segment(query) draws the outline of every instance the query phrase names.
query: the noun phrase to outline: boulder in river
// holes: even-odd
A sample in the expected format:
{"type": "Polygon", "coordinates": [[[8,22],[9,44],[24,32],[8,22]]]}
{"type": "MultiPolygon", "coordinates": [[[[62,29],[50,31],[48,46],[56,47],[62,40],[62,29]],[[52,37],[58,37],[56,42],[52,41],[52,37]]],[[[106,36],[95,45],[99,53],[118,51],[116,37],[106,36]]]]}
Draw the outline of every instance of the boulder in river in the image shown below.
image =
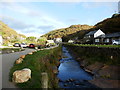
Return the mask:
{"type": "Polygon", "coordinates": [[[23,59],[22,58],[18,58],[20,59],[17,59],[15,63],[18,64],[22,63],[23,59]]]}
{"type": "Polygon", "coordinates": [[[56,66],[53,66],[52,69],[53,69],[53,73],[56,74],[58,73],[58,70],[56,66]]]}
{"type": "Polygon", "coordinates": [[[69,85],[65,84],[64,83],[64,87],[67,87],[69,85]]]}
{"type": "Polygon", "coordinates": [[[28,81],[31,77],[31,70],[29,68],[25,68],[25,69],[15,71],[13,74],[13,78],[12,79],[14,83],[23,83],[28,81]]]}
{"type": "Polygon", "coordinates": [[[67,82],[74,82],[76,80],[72,79],[68,79],[68,80],[65,81],[67,82]]]}

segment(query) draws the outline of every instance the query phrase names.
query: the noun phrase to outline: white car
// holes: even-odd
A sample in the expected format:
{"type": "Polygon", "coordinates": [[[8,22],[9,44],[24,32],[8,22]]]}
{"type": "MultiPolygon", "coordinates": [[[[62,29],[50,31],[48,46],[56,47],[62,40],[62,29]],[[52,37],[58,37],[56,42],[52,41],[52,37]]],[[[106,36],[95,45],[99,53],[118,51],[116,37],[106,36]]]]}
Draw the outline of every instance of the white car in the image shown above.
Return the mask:
{"type": "Polygon", "coordinates": [[[115,45],[120,45],[120,40],[113,40],[112,44],[115,45]]]}
{"type": "Polygon", "coordinates": [[[24,48],[29,46],[26,45],[28,44],[23,43],[21,43],[20,46],[24,48]]]}

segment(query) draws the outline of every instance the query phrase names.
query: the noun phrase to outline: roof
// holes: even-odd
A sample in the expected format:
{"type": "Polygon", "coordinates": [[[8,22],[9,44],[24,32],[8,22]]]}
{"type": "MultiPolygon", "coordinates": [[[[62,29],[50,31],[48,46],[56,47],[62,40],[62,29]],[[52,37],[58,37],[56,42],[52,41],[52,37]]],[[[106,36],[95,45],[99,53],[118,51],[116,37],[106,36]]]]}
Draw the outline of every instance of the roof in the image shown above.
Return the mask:
{"type": "Polygon", "coordinates": [[[120,32],[115,32],[117,33],[106,34],[105,37],[106,38],[116,37],[120,37],[120,32]]]}
{"type": "Polygon", "coordinates": [[[101,35],[96,38],[109,38],[116,37],[120,37],[120,32],[115,32],[117,33],[112,33],[104,35],[101,35]]]}
{"type": "Polygon", "coordinates": [[[94,30],[96,31],[91,31],[85,35],[94,35],[94,33],[95,33],[99,30],[94,30]]]}

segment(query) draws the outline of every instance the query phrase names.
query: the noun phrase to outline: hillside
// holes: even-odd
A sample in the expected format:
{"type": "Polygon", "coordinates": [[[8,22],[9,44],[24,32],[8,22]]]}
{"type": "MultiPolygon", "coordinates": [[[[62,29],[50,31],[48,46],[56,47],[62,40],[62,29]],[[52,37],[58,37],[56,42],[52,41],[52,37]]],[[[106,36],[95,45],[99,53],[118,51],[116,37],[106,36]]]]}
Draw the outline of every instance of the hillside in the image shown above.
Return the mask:
{"type": "Polygon", "coordinates": [[[9,27],[1,21],[0,22],[0,33],[1,31],[0,35],[1,34],[3,38],[3,44],[7,45],[5,44],[7,44],[16,42],[22,40],[20,39],[27,37],[25,35],[19,34],[14,30],[9,27]]]}
{"type": "Polygon", "coordinates": [[[70,27],[66,28],[64,28],[52,31],[44,35],[43,36],[43,37],[47,37],[47,39],[53,39],[57,37],[62,37],[65,41],[68,40],[67,37],[74,34],[75,33],[79,32],[77,31],[83,31],[81,32],[82,36],[85,32],[88,32],[86,31],[94,26],[84,25],[71,25],[70,27]]]}
{"type": "Polygon", "coordinates": [[[91,31],[100,29],[104,32],[107,33],[120,32],[120,14],[115,14],[110,18],[108,18],[102,21],[97,23],[97,24],[93,26],[85,25],[71,25],[70,27],[66,28],[64,28],[52,31],[42,36],[48,37],[46,38],[51,39],[53,39],[55,37],[62,37],[64,41],[68,41],[70,39],[75,39],[77,37],[78,39],[82,39],[86,33],[90,32],[91,31]]]}
{"type": "Polygon", "coordinates": [[[93,30],[97,30],[100,29],[104,32],[107,33],[120,32],[120,14],[115,14],[110,18],[108,18],[98,23],[94,26],[93,30]]]}

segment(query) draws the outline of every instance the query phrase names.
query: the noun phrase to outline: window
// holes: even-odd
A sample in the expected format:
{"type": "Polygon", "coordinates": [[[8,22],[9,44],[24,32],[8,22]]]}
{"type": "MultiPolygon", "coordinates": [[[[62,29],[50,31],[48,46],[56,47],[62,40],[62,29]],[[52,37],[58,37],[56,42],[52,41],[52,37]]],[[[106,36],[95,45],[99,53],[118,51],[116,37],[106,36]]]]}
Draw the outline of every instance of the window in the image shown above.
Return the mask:
{"type": "Polygon", "coordinates": [[[95,39],[95,42],[99,42],[99,39],[95,39]]]}
{"type": "Polygon", "coordinates": [[[105,39],[105,42],[109,42],[109,39],[105,39]]]}

